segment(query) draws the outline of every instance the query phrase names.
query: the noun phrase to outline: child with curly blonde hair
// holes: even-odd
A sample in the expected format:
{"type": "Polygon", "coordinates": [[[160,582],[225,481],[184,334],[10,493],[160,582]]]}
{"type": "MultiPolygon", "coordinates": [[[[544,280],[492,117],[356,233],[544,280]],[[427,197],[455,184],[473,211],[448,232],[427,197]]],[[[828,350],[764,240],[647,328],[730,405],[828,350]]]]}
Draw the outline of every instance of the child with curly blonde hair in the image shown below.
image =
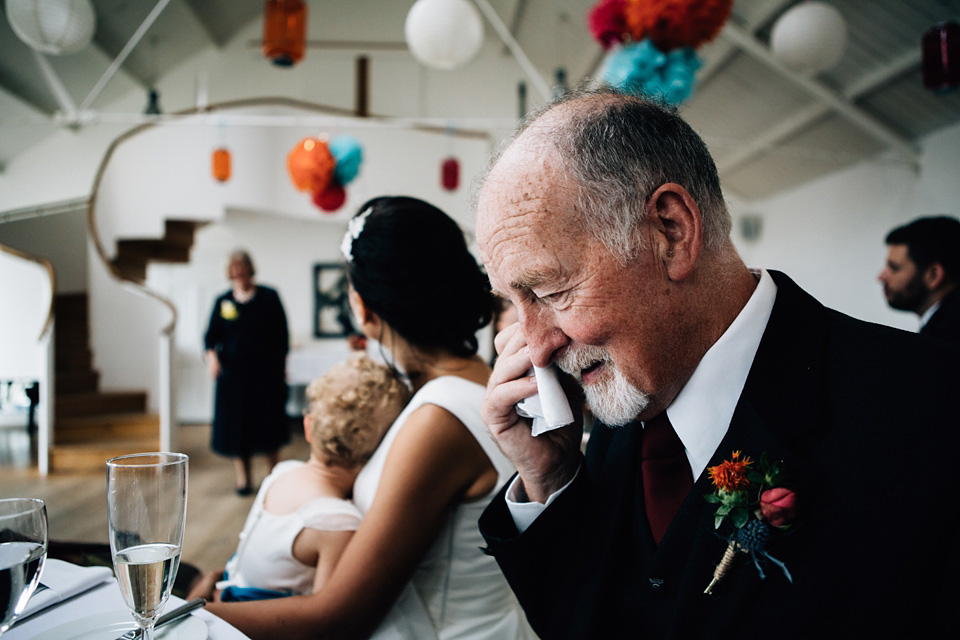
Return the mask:
{"type": "Polygon", "coordinates": [[[357,352],[311,383],[307,389],[308,408],[304,418],[304,431],[312,452],[307,462],[291,460],[277,464],[261,486],[241,534],[237,550],[228,562],[225,571],[207,573],[191,591],[190,597],[200,596],[228,601],[313,593],[321,588],[361,520],[361,512],[348,500],[355,478],[390,426],[410,399],[410,391],[388,367],[376,363],[363,352],[357,352]]]}

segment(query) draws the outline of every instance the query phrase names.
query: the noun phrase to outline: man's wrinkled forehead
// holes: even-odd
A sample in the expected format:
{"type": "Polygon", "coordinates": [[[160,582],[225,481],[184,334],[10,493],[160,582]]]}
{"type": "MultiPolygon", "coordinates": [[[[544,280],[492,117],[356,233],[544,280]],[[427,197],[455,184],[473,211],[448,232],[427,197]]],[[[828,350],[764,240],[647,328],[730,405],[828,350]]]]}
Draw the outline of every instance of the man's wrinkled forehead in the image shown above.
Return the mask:
{"type": "Polygon", "coordinates": [[[539,153],[534,149],[516,143],[503,154],[489,174],[480,190],[477,209],[477,226],[478,241],[483,251],[489,243],[501,240],[498,234],[509,234],[537,222],[543,217],[556,214],[556,196],[561,193],[564,181],[562,173],[558,170],[553,153],[539,153]]]}

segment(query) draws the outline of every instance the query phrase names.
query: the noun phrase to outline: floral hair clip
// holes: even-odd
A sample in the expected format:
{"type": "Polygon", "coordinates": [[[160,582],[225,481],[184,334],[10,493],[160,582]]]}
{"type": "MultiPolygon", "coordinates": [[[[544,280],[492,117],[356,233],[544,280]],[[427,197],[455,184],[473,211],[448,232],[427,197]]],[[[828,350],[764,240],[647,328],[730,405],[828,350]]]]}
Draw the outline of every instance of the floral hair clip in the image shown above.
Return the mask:
{"type": "Polygon", "coordinates": [[[718,530],[728,518],[734,528],[728,539],[728,546],[705,592],[710,595],[728,571],[738,553],[749,555],[761,578],[766,578],[762,564],[768,561],[780,568],[788,581],[792,583],[792,577],[784,563],[771,556],[767,550],[768,544],[775,535],[791,528],[796,514],[796,496],[793,491],[780,485],[783,475],[779,463],[770,461],[765,452],[760,458],[758,470],[750,469],[754,462],[747,456],[741,457],[740,451],[734,451],[731,458],[707,470],[715,489],[714,493],[705,496],[708,502],[718,504],[714,525],[718,530]]]}
{"type": "Polygon", "coordinates": [[[348,263],[353,263],[352,247],[353,243],[359,236],[363,230],[367,219],[373,211],[372,207],[369,207],[361,213],[348,221],[348,228],[341,244],[341,252],[348,263]]]}

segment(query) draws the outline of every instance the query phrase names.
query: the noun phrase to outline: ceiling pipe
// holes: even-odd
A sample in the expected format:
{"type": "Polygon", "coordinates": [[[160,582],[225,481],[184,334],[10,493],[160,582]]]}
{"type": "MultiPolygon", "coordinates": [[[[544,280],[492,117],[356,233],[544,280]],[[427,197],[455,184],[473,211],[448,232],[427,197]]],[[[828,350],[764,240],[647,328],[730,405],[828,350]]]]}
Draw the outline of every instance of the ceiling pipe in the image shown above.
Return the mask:
{"type": "Polygon", "coordinates": [[[129,55],[171,0],[159,0],[151,11],[135,32],[92,89],[81,105],[80,110],[87,110],[123,64],[129,55]]]}

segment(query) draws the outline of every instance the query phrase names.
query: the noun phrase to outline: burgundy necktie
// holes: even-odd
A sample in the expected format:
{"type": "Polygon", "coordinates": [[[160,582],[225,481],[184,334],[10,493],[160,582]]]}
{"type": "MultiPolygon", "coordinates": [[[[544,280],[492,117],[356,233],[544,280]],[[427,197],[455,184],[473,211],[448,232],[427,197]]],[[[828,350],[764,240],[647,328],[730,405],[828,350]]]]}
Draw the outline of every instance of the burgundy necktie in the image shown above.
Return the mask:
{"type": "Polygon", "coordinates": [[[650,420],[644,423],[642,440],[641,465],[645,507],[648,521],[655,541],[659,543],[681,504],[693,486],[692,473],[681,441],[666,416],[666,412],[662,412],[650,420]]]}

